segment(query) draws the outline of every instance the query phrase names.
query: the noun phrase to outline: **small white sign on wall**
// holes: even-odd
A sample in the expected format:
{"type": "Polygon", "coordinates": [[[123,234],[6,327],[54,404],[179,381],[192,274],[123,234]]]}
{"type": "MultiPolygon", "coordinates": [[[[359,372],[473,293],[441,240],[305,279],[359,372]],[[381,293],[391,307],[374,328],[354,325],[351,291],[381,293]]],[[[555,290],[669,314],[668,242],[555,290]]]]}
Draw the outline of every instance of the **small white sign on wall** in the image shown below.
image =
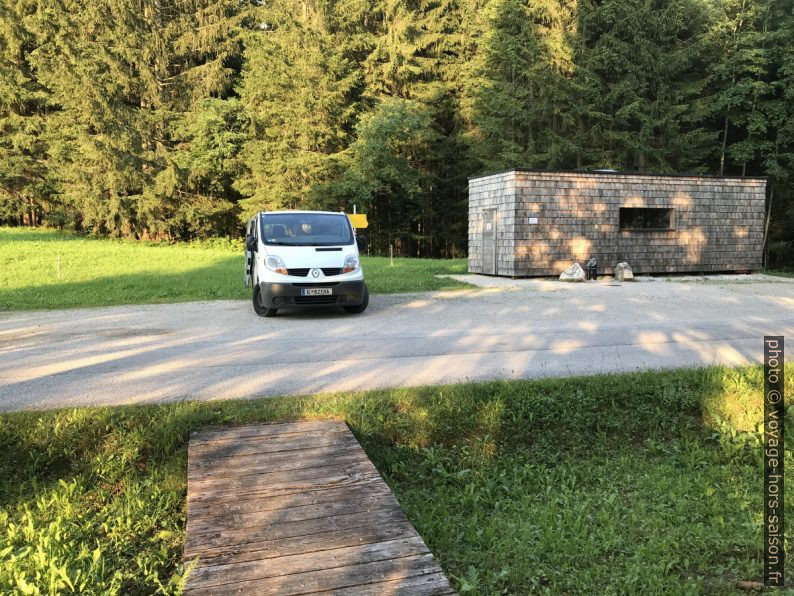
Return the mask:
{"type": "Polygon", "coordinates": [[[529,217],[528,219],[528,223],[531,224],[537,224],[538,222],[538,218],[536,217],[529,217]]]}

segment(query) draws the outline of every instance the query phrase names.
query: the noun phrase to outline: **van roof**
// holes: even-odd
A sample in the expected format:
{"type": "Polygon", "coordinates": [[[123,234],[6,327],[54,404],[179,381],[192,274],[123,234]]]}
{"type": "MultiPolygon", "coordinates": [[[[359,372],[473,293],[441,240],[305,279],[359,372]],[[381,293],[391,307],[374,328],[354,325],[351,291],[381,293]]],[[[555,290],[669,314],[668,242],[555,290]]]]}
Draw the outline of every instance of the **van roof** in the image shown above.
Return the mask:
{"type": "Polygon", "coordinates": [[[343,212],[322,211],[304,210],[280,210],[278,211],[260,211],[259,214],[315,214],[338,215],[347,215],[343,212]]]}

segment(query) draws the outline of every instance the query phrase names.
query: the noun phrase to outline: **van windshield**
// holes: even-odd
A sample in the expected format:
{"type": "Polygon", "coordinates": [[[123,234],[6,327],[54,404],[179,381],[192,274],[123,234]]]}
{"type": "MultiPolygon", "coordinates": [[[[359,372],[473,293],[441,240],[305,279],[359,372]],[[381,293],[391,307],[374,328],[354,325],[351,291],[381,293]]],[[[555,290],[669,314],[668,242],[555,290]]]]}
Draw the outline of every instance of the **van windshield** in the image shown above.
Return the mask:
{"type": "Polygon", "coordinates": [[[301,213],[285,213],[281,214],[266,214],[261,216],[262,238],[265,245],[310,246],[348,245],[354,242],[351,228],[347,217],[343,214],[301,213]]]}

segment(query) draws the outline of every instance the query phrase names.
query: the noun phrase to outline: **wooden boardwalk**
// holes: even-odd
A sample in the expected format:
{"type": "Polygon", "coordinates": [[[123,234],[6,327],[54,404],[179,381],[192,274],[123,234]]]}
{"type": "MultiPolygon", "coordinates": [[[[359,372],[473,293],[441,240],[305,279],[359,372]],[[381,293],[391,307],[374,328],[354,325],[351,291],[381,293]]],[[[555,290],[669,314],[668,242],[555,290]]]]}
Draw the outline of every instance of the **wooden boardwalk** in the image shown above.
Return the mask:
{"type": "Polygon", "coordinates": [[[453,594],[453,589],[389,489],[343,421],[310,421],[255,425],[197,432],[190,437],[188,459],[187,533],[184,556],[185,565],[199,558],[186,582],[185,594],[272,594],[282,596],[302,594],[410,595],[453,594]]]}

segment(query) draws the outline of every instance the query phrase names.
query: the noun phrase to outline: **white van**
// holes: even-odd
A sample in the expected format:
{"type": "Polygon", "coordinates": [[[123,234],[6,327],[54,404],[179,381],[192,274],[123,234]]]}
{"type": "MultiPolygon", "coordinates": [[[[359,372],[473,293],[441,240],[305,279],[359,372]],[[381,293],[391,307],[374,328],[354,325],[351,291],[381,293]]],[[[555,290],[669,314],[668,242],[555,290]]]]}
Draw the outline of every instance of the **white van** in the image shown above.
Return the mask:
{"type": "Polygon", "coordinates": [[[280,211],[276,212],[260,212],[247,223],[245,247],[246,251],[245,288],[253,281],[253,307],[258,315],[268,317],[275,315],[280,308],[296,308],[333,305],[340,306],[350,313],[362,313],[368,305],[368,293],[359,259],[359,248],[365,249],[365,238],[356,235],[347,215],[343,213],[310,211],[280,211]]]}

